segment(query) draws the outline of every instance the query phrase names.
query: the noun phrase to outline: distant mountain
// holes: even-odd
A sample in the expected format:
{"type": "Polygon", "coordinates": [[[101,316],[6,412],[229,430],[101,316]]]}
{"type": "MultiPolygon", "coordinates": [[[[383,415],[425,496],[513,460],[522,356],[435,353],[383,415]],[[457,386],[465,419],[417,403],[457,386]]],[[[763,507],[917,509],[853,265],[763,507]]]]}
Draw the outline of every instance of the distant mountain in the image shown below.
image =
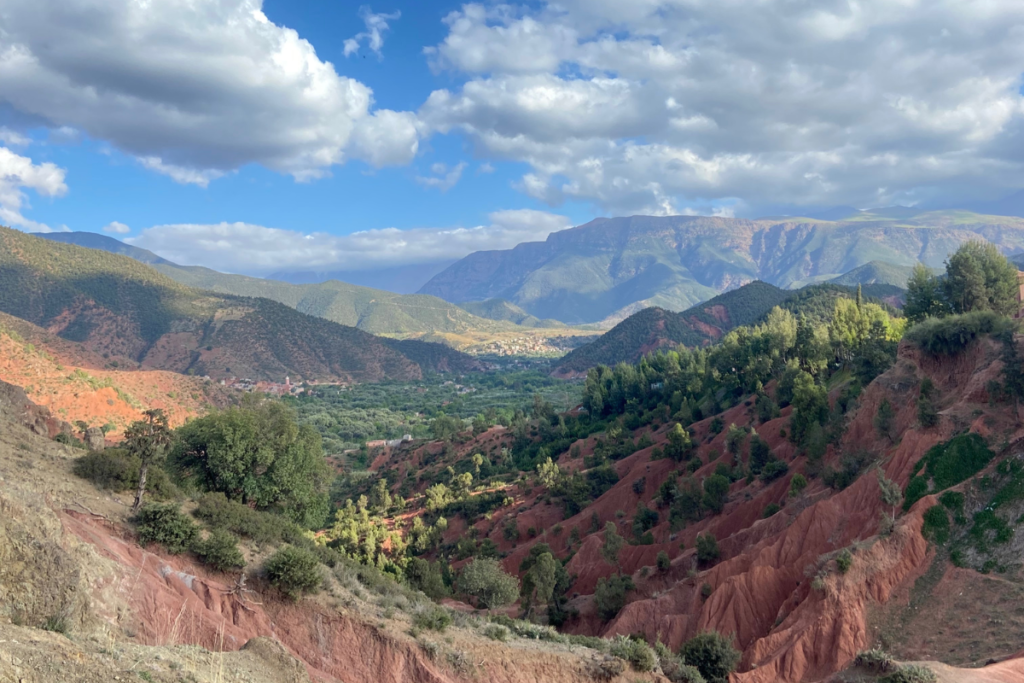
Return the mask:
{"type": "Polygon", "coordinates": [[[109,237],[86,232],[40,234],[44,238],[130,256],[151,266],[178,283],[223,294],[267,298],[287,305],[301,312],[364,330],[373,334],[395,336],[418,336],[432,333],[501,332],[514,330],[515,321],[504,318],[489,320],[489,316],[477,317],[457,306],[437,297],[422,295],[402,295],[355,285],[335,280],[299,285],[268,279],[223,273],[203,267],[177,265],[146,250],[136,248],[109,237]]]}
{"type": "Polygon", "coordinates": [[[582,226],[551,234],[545,242],[523,243],[510,250],[473,253],[434,277],[420,291],[456,303],[502,298],[537,317],[558,319],[571,324],[595,322],[629,313],[649,305],[680,311],[744,283],[760,280],[785,288],[834,279],[874,261],[909,267],[920,261],[931,267],[941,267],[947,255],[968,239],[986,238],[1008,253],[1024,250],[1024,218],[978,215],[963,211],[922,212],[906,207],[889,207],[845,215],[847,207],[841,207],[842,222],[805,218],[743,219],[681,216],[598,219],[582,226]]]}
{"type": "MultiPolygon", "coordinates": [[[[813,319],[826,319],[834,308],[836,298],[854,298],[857,288],[830,284],[813,285],[797,290],[784,290],[763,282],[755,281],[679,313],[653,307],[644,309],[627,318],[596,340],[572,351],[557,362],[554,374],[565,377],[580,375],[590,368],[600,364],[612,366],[620,362],[636,362],[643,356],[660,348],[681,345],[697,347],[712,343],[734,328],[760,322],[776,306],[813,319]]],[[[898,302],[899,288],[878,284],[861,287],[866,299],[892,304],[898,302]]]]}
{"type": "Polygon", "coordinates": [[[233,376],[282,381],[284,377],[362,381],[419,378],[426,371],[451,370],[460,371],[480,367],[476,360],[441,345],[379,338],[357,329],[302,313],[270,299],[227,295],[186,287],[141,262],[125,256],[45,239],[0,227],[0,310],[38,325],[97,353],[130,359],[143,367],[222,378],[233,376]]]}
{"type": "Polygon", "coordinates": [[[337,280],[351,284],[401,294],[409,294],[417,292],[426,282],[452,264],[454,260],[360,270],[329,270],[325,271],[303,270],[284,270],[272,273],[267,278],[294,284],[314,284],[331,280],[337,280]]]}
{"type": "Polygon", "coordinates": [[[477,316],[493,320],[505,321],[526,327],[544,327],[551,328],[564,326],[561,322],[549,319],[541,320],[531,315],[518,306],[502,299],[490,299],[485,301],[473,302],[463,302],[459,307],[477,316]]]}
{"type": "Polygon", "coordinates": [[[897,265],[880,261],[872,261],[828,281],[831,283],[850,286],[861,284],[888,284],[905,289],[908,280],[913,270],[913,266],[903,265],[897,265]]]}

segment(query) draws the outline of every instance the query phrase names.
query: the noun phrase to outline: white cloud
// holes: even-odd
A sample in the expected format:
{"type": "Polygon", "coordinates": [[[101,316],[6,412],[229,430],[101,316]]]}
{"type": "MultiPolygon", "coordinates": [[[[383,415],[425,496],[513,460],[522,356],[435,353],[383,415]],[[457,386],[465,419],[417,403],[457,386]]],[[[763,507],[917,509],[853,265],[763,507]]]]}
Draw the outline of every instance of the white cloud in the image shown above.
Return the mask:
{"type": "Polygon", "coordinates": [[[1024,3],[1014,0],[921,2],[917,0],[807,3],[782,0],[562,0],[525,7],[468,4],[444,19],[449,31],[441,43],[426,50],[432,67],[466,73],[470,79],[459,89],[434,91],[419,112],[436,131],[462,130],[484,158],[525,162],[530,168],[516,186],[528,194],[554,204],[569,198],[591,202],[613,213],[682,211],[686,207],[742,198],[747,208],[781,203],[872,205],[940,196],[951,201],[1004,194],[1024,186],[1022,67],[1024,63],[1024,3]]]}
{"type": "Polygon", "coordinates": [[[343,44],[343,50],[346,57],[358,52],[361,42],[366,41],[369,48],[380,57],[382,57],[382,49],[384,42],[383,33],[391,28],[387,22],[399,19],[401,15],[400,10],[392,13],[373,13],[369,6],[360,6],[359,15],[363,20],[367,30],[358,34],[352,38],[346,39],[343,44]]]}
{"type": "Polygon", "coordinates": [[[461,162],[450,168],[445,163],[436,163],[432,165],[431,170],[432,176],[416,176],[416,182],[425,187],[434,188],[439,190],[445,192],[455,186],[461,178],[463,172],[467,165],[467,162],[461,162]]]}
{"type": "Polygon", "coordinates": [[[4,147],[0,147],[0,224],[23,229],[32,232],[51,232],[51,227],[27,218],[21,212],[29,206],[24,190],[31,190],[44,197],[58,197],[64,195],[68,189],[65,183],[65,170],[50,162],[36,164],[29,158],[15,153],[4,147]]]}
{"type": "Polygon", "coordinates": [[[5,127],[0,127],[0,142],[8,146],[18,146],[20,147],[29,145],[31,141],[29,138],[17,132],[5,127]]]}
{"type": "Polygon", "coordinates": [[[143,230],[139,236],[125,241],[136,246],[148,249],[174,262],[187,265],[200,265],[224,271],[261,275],[284,270],[357,270],[458,259],[476,251],[512,248],[521,242],[543,240],[552,232],[571,227],[567,217],[535,210],[520,209],[493,212],[489,224],[468,228],[426,228],[403,230],[392,228],[369,230],[341,236],[324,233],[304,233],[243,223],[161,225],[143,230]]]}
{"type": "Polygon", "coordinates": [[[126,234],[132,231],[130,227],[118,221],[114,221],[102,228],[102,232],[118,234],[126,234]]]}
{"type": "Polygon", "coordinates": [[[262,11],[262,0],[5,0],[0,25],[0,101],[27,115],[40,117],[56,128],[76,129],[108,142],[178,182],[202,185],[221,175],[253,162],[304,180],[326,174],[332,166],[356,157],[374,165],[406,164],[414,157],[422,129],[411,112],[374,111],[372,91],[365,84],[338,74],[332,64],[320,59],[311,45],[291,29],[273,24],[262,11]]]}

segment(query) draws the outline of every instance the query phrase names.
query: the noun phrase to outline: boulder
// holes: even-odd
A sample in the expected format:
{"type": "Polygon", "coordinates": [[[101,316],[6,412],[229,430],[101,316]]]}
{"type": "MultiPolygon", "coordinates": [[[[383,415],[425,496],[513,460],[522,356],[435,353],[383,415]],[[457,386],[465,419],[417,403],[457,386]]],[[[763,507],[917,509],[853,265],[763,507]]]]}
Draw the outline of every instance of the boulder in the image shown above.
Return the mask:
{"type": "Polygon", "coordinates": [[[105,436],[102,430],[98,427],[90,427],[85,432],[85,443],[90,451],[100,451],[104,450],[106,444],[105,440],[105,436]]]}

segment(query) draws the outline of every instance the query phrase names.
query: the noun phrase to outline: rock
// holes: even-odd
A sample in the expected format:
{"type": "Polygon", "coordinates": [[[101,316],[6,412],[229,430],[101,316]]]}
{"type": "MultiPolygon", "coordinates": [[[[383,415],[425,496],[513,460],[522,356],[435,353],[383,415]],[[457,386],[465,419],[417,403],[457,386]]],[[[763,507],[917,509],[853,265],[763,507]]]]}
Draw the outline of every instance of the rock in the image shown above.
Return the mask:
{"type": "Polygon", "coordinates": [[[102,430],[97,427],[89,427],[85,433],[85,442],[90,451],[102,451],[105,447],[105,436],[102,430]]]}

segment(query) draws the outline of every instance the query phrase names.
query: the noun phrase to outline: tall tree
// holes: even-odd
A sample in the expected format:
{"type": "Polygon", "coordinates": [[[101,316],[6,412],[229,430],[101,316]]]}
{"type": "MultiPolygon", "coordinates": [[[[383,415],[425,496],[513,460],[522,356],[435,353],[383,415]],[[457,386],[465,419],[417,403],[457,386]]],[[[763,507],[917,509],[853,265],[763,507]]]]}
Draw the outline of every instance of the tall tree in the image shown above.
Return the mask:
{"type": "Polygon", "coordinates": [[[904,307],[904,315],[912,322],[918,322],[929,317],[939,317],[948,313],[948,308],[941,283],[924,264],[918,263],[914,268],[907,284],[906,301],[904,307]]]}
{"type": "Polygon", "coordinates": [[[125,433],[125,447],[132,454],[140,458],[141,462],[137,489],[132,511],[137,512],[142,506],[149,466],[163,455],[172,438],[172,434],[168,426],[167,418],[161,409],[152,409],[144,412],[144,420],[136,421],[129,426],[125,433]]]}
{"type": "Polygon", "coordinates": [[[1011,315],[1019,311],[1017,269],[989,242],[971,241],[963,244],[946,262],[947,276],[943,284],[947,300],[955,313],[965,313],[978,310],[990,310],[1003,315],[1011,315]]]}

